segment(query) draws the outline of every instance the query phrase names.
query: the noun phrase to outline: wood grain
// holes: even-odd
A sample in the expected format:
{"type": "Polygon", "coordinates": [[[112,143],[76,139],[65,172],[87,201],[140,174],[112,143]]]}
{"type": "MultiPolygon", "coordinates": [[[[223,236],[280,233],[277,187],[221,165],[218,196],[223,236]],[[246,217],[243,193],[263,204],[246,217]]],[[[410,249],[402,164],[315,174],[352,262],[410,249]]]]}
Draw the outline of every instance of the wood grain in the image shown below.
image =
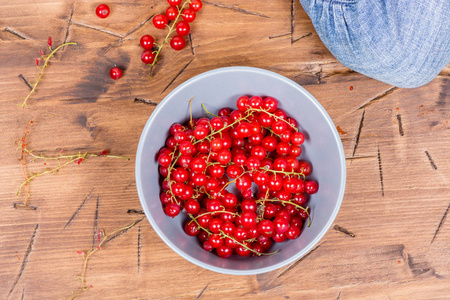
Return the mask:
{"type": "MultiPolygon", "coordinates": [[[[166,10],[166,1],[108,1],[112,14],[106,19],[100,19],[94,14],[96,3],[87,0],[75,1],[51,0],[43,2],[23,0],[0,3],[0,56],[1,128],[0,187],[0,299],[68,299],[79,286],[76,276],[81,273],[82,259],[75,252],[92,247],[93,234],[99,227],[109,232],[143,218],[134,180],[135,153],[141,132],[150,114],[166,95],[185,80],[213,68],[242,65],[258,67],[277,72],[301,84],[319,100],[342,131],[341,137],[347,158],[347,185],[343,204],[334,225],[316,248],[300,260],[284,268],[256,276],[228,276],[201,269],[178,256],[160,240],[146,219],[109,242],[90,261],[87,279],[93,288],[80,295],[81,299],[261,299],[450,299],[450,227],[448,223],[450,166],[448,147],[450,139],[450,66],[446,67],[437,78],[425,86],[415,89],[396,88],[361,75],[340,64],[322,44],[298,0],[258,1],[205,0],[195,22],[186,49],[176,52],[166,48],[148,80],[149,69],[140,60],[139,38],[144,34],[153,34],[159,41],[165,32],[153,29],[151,17],[166,10]],[[23,178],[16,143],[30,119],[36,122],[29,136],[29,147],[37,152],[56,154],[62,150],[69,153],[81,151],[98,152],[107,148],[111,153],[131,157],[130,161],[99,158],[66,167],[55,176],[44,176],[30,183],[30,203],[36,210],[17,210],[13,204],[24,200],[14,196],[23,178]],[[50,34],[55,44],[73,40],[79,45],[66,47],[53,59],[27,109],[19,109],[17,105],[28,92],[37,75],[34,61],[50,34]],[[117,81],[111,81],[107,72],[114,64],[124,69],[124,77],[117,81]],[[354,235],[343,234],[342,228],[354,235]]],[[[29,165],[31,171],[42,167],[36,162],[29,165]]]]}

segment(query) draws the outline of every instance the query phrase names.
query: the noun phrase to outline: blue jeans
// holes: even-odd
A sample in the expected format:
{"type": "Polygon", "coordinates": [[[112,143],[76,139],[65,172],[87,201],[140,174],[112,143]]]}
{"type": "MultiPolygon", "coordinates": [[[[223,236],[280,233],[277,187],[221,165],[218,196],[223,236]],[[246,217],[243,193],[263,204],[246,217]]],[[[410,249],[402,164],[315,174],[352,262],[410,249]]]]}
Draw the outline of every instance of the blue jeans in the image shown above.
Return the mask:
{"type": "Polygon", "coordinates": [[[432,80],[450,61],[450,0],[299,0],[303,7],[310,17],[319,36],[325,45],[338,60],[351,69],[368,76],[395,86],[409,88],[421,86],[432,80]]]}

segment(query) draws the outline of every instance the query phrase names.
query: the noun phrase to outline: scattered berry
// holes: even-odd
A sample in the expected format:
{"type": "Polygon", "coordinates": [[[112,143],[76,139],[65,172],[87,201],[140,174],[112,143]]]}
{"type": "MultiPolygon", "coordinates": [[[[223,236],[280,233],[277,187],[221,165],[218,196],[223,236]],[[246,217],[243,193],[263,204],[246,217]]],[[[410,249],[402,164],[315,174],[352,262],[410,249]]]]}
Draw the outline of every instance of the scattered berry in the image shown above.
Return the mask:
{"type": "Polygon", "coordinates": [[[122,71],[121,69],[117,67],[114,67],[110,69],[110,77],[115,80],[116,80],[122,77],[122,71]]]}
{"type": "Polygon", "coordinates": [[[107,18],[110,13],[110,9],[108,5],[104,4],[101,4],[97,6],[96,11],[96,15],[101,18],[107,18]]]}

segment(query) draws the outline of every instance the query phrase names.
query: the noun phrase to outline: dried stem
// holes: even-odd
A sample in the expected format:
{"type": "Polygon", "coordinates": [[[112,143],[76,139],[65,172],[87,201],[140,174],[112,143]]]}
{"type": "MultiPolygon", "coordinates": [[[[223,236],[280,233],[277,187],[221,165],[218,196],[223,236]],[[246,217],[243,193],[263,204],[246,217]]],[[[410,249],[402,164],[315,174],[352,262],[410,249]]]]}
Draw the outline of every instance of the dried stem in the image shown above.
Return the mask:
{"type": "Polygon", "coordinates": [[[27,105],[28,107],[27,101],[36,90],[36,88],[42,77],[44,72],[45,68],[49,67],[49,61],[55,54],[58,50],[67,45],[77,45],[77,43],[73,42],[68,42],[61,45],[54,49],[53,50],[50,46],[49,48],[51,52],[49,55],[45,56],[46,55],[41,55],[41,56],[44,60],[44,65],[41,67],[37,66],[40,70],[40,71],[36,80],[34,84],[32,84],[32,88],[28,95],[24,98],[24,101],[20,104],[17,105],[24,109],[27,105]]]}

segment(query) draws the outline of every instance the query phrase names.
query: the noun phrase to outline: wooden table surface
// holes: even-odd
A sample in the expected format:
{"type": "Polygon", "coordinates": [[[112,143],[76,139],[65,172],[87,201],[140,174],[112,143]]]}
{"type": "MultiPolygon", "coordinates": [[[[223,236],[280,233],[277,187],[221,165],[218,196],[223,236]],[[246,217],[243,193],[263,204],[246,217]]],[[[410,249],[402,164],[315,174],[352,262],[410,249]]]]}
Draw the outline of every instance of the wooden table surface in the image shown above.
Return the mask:
{"type": "MultiPolygon", "coordinates": [[[[450,187],[449,131],[450,71],[449,65],[430,83],[417,89],[400,89],[355,73],[338,62],[322,44],[302,6],[296,0],[256,1],[206,0],[193,25],[189,42],[184,50],[177,52],[165,47],[149,81],[149,67],[141,64],[139,40],[143,34],[152,34],[160,41],[166,33],[153,28],[152,15],[166,11],[167,1],[110,0],[111,14],[106,20],[95,16],[96,2],[84,0],[12,1],[0,1],[0,89],[1,95],[0,138],[0,299],[68,299],[79,289],[83,260],[77,251],[91,249],[98,228],[110,232],[136,221],[140,222],[105,245],[91,259],[87,273],[87,284],[93,286],[79,295],[81,299],[259,299],[450,299],[450,187]],[[184,81],[207,70],[228,66],[254,66],[277,72],[299,83],[315,96],[329,113],[340,132],[347,159],[347,183],[343,204],[333,226],[313,251],[290,266],[257,276],[228,276],[205,270],[184,260],[162,242],[143,215],[136,190],[134,171],[135,154],[141,131],[155,107],[167,94],[184,81]],[[73,163],[61,169],[57,174],[38,177],[29,184],[29,209],[17,208],[26,198],[24,191],[16,198],[16,192],[24,179],[17,142],[31,119],[34,123],[27,137],[27,148],[46,155],[73,154],[79,151],[93,153],[108,149],[111,154],[127,156],[132,160],[94,157],[79,164],[73,163]],[[67,41],[78,42],[77,46],[65,46],[52,60],[25,110],[17,106],[31,90],[25,82],[33,83],[38,73],[34,62],[40,50],[47,50],[47,37],[51,35],[55,46],[67,41]],[[124,69],[124,76],[115,82],[109,78],[109,69],[116,64],[124,69]]],[[[42,162],[31,162],[29,154],[25,159],[27,171],[46,170],[42,162]]]]}

